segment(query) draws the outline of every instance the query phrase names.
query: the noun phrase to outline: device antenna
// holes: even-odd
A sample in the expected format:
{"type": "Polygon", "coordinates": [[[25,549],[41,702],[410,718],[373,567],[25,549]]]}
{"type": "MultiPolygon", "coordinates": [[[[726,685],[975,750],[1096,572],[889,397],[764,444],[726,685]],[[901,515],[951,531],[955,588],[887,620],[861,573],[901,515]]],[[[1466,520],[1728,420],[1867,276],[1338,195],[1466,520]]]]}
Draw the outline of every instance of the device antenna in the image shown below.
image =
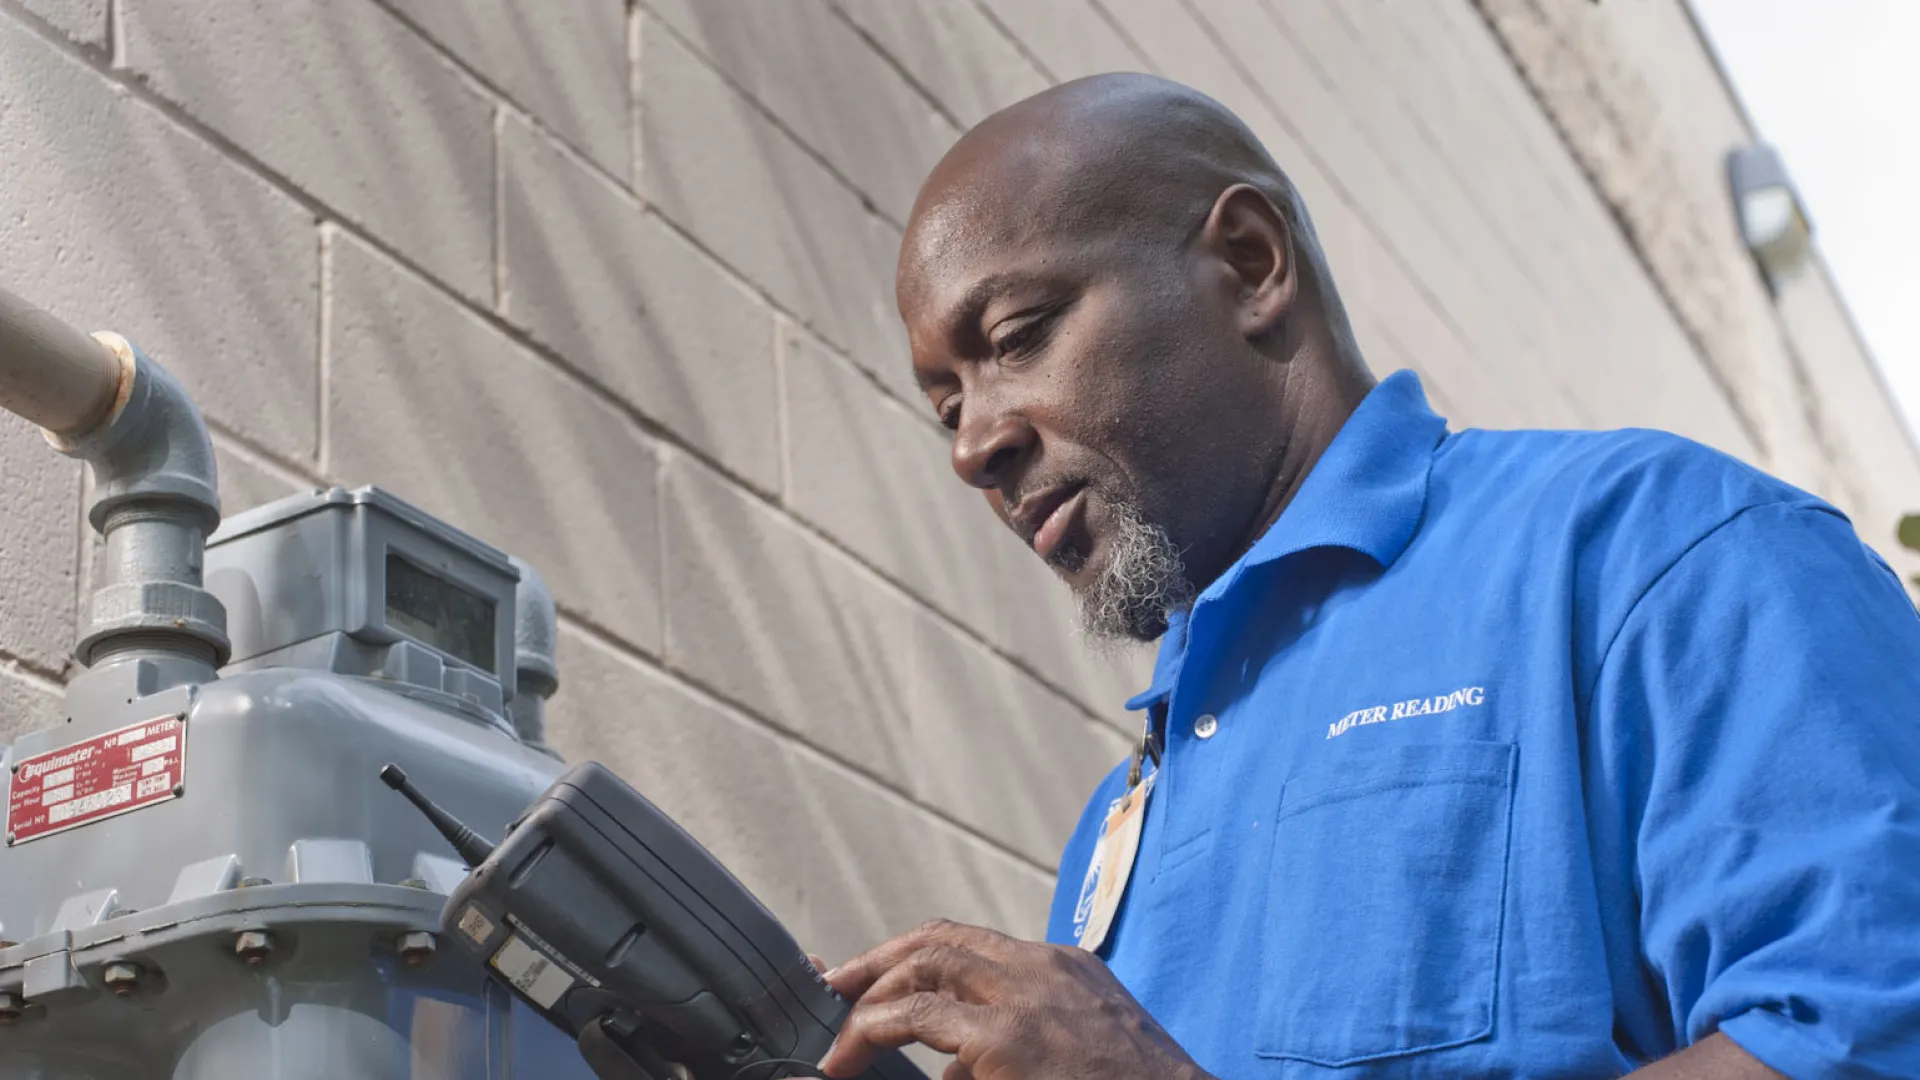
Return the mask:
{"type": "Polygon", "coordinates": [[[411,801],[449,842],[468,867],[478,867],[492,854],[493,844],[453,817],[430,800],[411,784],[404,771],[394,764],[388,763],[381,768],[379,774],[381,781],[411,801]]]}

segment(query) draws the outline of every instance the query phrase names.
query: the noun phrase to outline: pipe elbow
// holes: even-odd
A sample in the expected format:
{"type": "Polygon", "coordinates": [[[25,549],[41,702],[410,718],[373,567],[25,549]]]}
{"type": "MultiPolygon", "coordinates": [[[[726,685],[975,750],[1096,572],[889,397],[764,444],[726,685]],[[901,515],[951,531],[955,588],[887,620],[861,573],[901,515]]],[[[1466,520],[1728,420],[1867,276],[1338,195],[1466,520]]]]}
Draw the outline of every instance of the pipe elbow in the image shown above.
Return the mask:
{"type": "Polygon", "coordinates": [[[88,431],[64,435],[46,430],[47,441],[62,453],[87,461],[93,470],[96,485],[88,519],[95,529],[104,532],[107,520],[121,506],[149,500],[189,509],[204,535],[217,528],[220,518],[216,463],[210,436],[201,414],[178,379],[118,334],[102,332],[94,334],[122,363],[121,391],[114,407],[104,419],[88,431]]]}

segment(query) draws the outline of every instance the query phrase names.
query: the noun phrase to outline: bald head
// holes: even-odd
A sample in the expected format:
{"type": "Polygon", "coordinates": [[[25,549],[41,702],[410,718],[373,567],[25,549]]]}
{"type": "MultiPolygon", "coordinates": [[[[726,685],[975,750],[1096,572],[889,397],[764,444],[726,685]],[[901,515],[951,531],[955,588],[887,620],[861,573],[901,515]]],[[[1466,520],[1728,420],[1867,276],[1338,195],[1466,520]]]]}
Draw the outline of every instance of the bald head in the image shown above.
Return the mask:
{"type": "Polygon", "coordinates": [[[1318,246],[1292,183],[1244,123],[1214,99],[1181,84],[1145,74],[1109,74],[1083,78],[1048,89],[988,117],[955,143],[924,183],[910,217],[898,284],[904,289],[918,286],[924,262],[950,256],[969,245],[1019,243],[1045,233],[1084,242],[1107,241],[1165,248],[1187,242],[1201,229],[1215,200],[1230,186],[1244,183],[1262,192],[1294,229],[1301,256],[1319,264],[1318,246]]]}
{"type": "Polygon", "coordinates": [[[961,138],[926,180],[908,223],[895,284],[918,382],[953,439],[953,467],[1079,593],[1086,627],[1099,635],[1149,639],[1274,519],[1311,462],[1369,384],[1307,217],[1290,182],[1242,121],[1209,97],[1164,79],[1110,74],[1058,86],[992,115],[961,138]]]}

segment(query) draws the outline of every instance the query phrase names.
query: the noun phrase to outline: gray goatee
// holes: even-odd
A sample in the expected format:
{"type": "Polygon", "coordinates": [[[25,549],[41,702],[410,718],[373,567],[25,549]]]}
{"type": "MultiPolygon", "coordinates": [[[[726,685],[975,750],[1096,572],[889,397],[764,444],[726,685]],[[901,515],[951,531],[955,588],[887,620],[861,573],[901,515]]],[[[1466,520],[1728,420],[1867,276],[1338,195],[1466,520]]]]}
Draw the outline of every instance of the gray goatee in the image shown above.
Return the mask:
{"type": "MultiPolygon", "coordinates": [[[[1076,590],[1082,634],[1096,647],[1154,641],[1166,631],[1169,613],[1191,605],[1195,591],[1189,579],[1181,553],[1163,527],[1146,520],[1130,502],[1111,500],[1107,561],[1097,578],[1076,590]]],[[[1053,561],[1070,572],[1085,564],[1086,553],[1075,550],[1059,552],[1053,561]]]]}

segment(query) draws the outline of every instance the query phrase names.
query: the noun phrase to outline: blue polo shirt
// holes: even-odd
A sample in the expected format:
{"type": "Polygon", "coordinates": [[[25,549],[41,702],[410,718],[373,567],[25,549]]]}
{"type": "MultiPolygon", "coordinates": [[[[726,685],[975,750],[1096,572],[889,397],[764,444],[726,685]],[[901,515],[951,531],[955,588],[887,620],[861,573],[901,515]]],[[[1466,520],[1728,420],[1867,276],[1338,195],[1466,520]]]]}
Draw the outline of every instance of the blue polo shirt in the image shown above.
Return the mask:
{"type": "MultiPolygon", "coordinates": [[[[1273,1077],[1615,1077],[1720,1031],[1789,1077],[1920,1077],[1920,620],[1897,578],[1831,506],[1711,450],[1660,432],[1449,432],[1404,371],[1367,395],[1275,525],[1167,631],[1151,688],[1128,704],[1158,717],[1165,743],[1133,873],[1103,954],[1118,977],[1203,1068],[1227,1080],[1273,1077]]],[[[1073,943],[1095,834],[1126,772],[1120,767],[1097,790],[1064,853],[1048,938],[1073,943]]]]}

